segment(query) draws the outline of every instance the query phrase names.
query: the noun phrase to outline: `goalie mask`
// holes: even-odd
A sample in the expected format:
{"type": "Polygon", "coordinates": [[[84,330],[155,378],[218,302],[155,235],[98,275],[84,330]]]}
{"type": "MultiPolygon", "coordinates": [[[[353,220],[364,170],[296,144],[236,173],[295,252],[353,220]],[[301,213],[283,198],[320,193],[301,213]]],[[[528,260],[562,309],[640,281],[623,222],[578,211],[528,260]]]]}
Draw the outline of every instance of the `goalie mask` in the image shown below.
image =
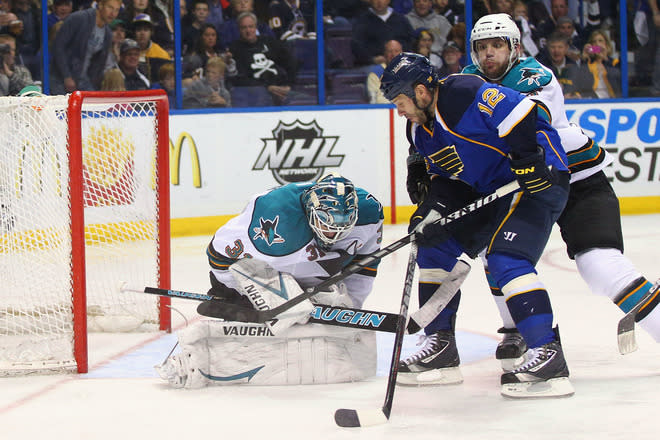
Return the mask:
{"type": "Polygon", "coordinates": [[[508,66],[500,77],[496,78],[487,78],[496,81],[502,78],[511,68],[515,64],[519,57],[518,53],[521,37],[520,31],[510,15],[502,13],[491,14],[481,17],[475,24],[470,34],[471,56],[472,61],[482,73],[484,71],[480,65],[478,53],[476,47],[476,41],[493,38],[501,38],[508,44],[510,51],[508,66]]]}
{"type": "Polygon", "coordinates": [[[308,221],[318,243],[322,248],[327,250],[335,243],[346,237],[357,222],[358,212],[358,203],[355,188],[351,181],[338,175],[328,175],[322,178],[302,194],[302,200],[308,221]]]}

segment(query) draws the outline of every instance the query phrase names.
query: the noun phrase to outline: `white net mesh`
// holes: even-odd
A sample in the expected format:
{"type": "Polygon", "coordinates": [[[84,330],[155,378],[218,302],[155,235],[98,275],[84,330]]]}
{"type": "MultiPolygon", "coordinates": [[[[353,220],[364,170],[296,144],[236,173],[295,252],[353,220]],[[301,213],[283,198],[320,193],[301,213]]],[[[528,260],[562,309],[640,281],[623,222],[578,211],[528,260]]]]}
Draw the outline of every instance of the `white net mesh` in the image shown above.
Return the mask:
{"type": "MultiPolygon", "coordinates": [[[[0,99],[0,217],[0,375],[20,372],[76,368],[73,358],[72,261],[71,216],[69,186],[69,150],[67,124],[67,96],[0,99]]],[[[159,285],[158,196],[156,185],[157,134],[158,126],[154,102],[119,104],[84,104],[82,112],[83,186],[85,222],[85,253],[88,327],[90,331],[147,331],[159,329],[158,297],[119,291],[124,284],[142,286],[159,285]]]]}

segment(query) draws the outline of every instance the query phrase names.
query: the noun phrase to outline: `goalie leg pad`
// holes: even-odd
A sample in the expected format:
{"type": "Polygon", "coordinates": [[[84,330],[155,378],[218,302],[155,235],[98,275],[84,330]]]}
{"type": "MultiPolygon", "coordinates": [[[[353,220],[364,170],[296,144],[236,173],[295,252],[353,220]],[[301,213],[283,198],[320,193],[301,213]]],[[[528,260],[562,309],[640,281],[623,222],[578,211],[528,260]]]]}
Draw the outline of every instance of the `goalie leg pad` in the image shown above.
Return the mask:
{"type": "Polygon", "coordinates": [[[210,385],[285,385],[342,383],[362,380],[376,374],[376,337],[374,332],[312,324],[291,326],[284,334],[275,335],[267,326],[260,324],[224,322],[209,320],[194,324],[178,334],[182,352],[168,359],[168,369],[160,375],[173,386],[181,388],[198,388],[210,385]]]}

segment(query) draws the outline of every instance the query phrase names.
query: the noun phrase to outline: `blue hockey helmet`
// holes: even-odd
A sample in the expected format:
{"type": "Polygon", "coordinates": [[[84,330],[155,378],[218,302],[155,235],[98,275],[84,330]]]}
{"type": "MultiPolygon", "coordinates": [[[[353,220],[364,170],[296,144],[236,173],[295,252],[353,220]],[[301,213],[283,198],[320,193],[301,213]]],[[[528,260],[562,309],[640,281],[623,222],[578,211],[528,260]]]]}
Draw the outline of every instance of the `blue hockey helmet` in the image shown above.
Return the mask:
{"type": "Polygon", "coordinates": [[[328,174],[320,179],[304,192],[301,199],[304,206],[309,225],[314,233],[319,244],[323,249],[328,249],[334,244],[347,236],[357,222],[358,214],[358,198],[353,183],[347,178],[334,174],[328,174]]]}
{"type": "Polygon", "coordinates": [[[434,90],[438,83],[439,77],[435,69],[431,64],[428,58],[419,54],[405,52],[396,56],[385,69],[381,77],[381,84],[380,88],[386,99],[391,101],[400,94],[407,96],[414,100],[415,96],[414,90],[417,84],[421,84],[425,86],[430,90],[434,90]]]}

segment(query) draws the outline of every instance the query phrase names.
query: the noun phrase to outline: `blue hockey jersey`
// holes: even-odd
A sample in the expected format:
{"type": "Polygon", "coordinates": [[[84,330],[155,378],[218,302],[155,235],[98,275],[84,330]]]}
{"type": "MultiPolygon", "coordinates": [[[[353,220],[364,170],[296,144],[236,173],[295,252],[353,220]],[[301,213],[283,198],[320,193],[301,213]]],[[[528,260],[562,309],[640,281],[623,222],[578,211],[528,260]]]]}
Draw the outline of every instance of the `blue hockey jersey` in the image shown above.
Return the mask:
{"type": "MultiPolygon", "coordinates": [[[[500,85],[485,82],[481,77],[475,75],[455,74],[440,80],[438,97],[434,120],[424,125],[408,124],[409,139],[426,159],[430,173],[464,181],[481,193],[489,193],[516,179],[510,168],[508,155],[512,152],[535,151],[536,145],[512,145],[511,133],[530,112],[536,111],[534,101],[513,90],[500,85]]],[[[536,143],[544,148],[546,163],[560,170],[567,171],[567,159],[556,131],[546,120],[536,115],[536,143]]]]}

